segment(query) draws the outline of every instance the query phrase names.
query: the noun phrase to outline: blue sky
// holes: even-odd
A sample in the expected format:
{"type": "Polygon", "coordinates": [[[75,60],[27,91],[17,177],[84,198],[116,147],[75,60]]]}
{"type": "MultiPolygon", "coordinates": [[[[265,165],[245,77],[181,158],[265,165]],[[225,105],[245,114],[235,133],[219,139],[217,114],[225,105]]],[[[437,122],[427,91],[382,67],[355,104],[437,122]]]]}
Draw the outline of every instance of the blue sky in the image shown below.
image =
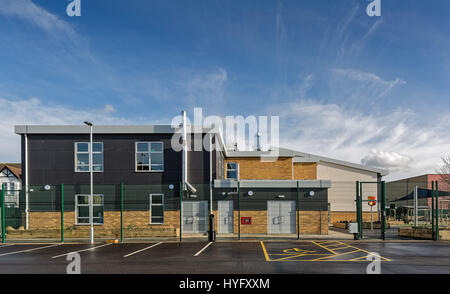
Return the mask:
{"type": "Polygon", "coordinates": [[[445,0],[428,1],[412,0],[382,0],[382,17],[369,17],[366,13],[367,0],[263,0],[127,1],[82,0],[82,16],[69,18],[66,13],[67,0],[0,0],[0,115],[8,121],[2,127],[0,161],[20,161],[19,142],[11,127],[16,124],[77,124],[86,119],[105,124],[167,123],[183,109],[203,108],[205,114],[226,115],[280,115],[280,145],[302,151],[389,168],[393,178],[436,171],[441,157],[450,154],[450,140],[446,134],[450,126],[450,2],[445,0]]]}

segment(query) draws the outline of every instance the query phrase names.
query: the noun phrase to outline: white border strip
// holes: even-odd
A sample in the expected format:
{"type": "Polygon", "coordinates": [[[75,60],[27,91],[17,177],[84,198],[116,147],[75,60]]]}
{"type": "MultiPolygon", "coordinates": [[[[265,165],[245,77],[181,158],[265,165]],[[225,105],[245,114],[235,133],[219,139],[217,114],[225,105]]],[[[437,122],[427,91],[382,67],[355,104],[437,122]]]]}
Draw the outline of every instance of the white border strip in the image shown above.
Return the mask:
{"type": "Polygon", "coordinates": [[[64,245],[62,243],[60,244],[55,244],[47,246],[40,247],[36,248],[29,249],[17,251],[6,253],[0,254],[0,256],[4,256],[9,255],[20,253],[24,253],[33,251],[43,249],[58,246],[64,245]]]}
{"type": "Polygon", "coordinates": [[[62,257],[68,255],[72,253],[76,253],[92,250],[106,246],[112,245],[112,243],[107,243],[109,244],[104,244],[99,246],[91,247],[89,248],[76,251],[74,251],[67,253],[55,256],[51,257],[53,258],[55,258],[62,257]]]}
{"type": "Polygon", "coordinates": [[[199,255],[210,246],[213,242],[209,242],[209,243],[194,255],[195,257],[199,255]]]}
{"type": "Polygon", "coordinates": [[[141,252],[152,248],[157,246],[163,244],[163,242],[158,242],[160,243],[154,244],[152,245],[136,251],[123,256],[125,258],[141,252]]]}

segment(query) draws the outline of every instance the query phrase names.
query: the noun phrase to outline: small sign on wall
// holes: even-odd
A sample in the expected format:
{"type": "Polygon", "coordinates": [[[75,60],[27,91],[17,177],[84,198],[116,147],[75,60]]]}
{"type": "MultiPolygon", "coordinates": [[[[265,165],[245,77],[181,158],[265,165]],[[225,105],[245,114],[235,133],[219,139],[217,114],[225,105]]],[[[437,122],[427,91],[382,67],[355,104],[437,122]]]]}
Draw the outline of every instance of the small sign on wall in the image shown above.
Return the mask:
{"type": "Polygon", "coordinates": [[[252,223],[252,217],[241,217],[241,224],[244,225],[251,225],[252,223]]]}

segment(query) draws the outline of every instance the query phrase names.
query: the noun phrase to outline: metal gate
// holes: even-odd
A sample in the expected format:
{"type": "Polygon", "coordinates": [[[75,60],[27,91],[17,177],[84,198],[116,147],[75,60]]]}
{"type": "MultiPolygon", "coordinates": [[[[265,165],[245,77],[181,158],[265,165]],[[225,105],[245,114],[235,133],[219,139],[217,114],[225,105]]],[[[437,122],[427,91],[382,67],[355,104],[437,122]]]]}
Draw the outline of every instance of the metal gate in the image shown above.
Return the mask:
{"type": "Polygon", "coordinates": [[[219,222],[218,220],[219,229],[219,233],[222,234],[232,234],[233,232],[233,201],[218,201],[218,214],[219,222]]]}
{"type": "Polygon", "coordinates": [[[207,201],[189,201],[187,202],[183,202],[182,207],[183,223],[183,233],[207,233],[208,223],[207,211],[208,205],[207,201]]]}
{"type": "Polygon", "coordinates": [[[296,216],[295,201],[268,201],[267,205],[268,209],[268,234],[295,234],[296,232],[295,223],[296,225],[296,216]]]}

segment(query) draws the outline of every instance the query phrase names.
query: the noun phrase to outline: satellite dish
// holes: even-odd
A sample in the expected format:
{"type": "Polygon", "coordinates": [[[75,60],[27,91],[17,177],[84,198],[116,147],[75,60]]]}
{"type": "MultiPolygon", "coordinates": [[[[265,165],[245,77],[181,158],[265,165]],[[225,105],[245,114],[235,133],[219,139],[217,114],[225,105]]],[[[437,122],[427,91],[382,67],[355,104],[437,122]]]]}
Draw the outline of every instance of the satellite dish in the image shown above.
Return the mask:
{"type": "Polygon", "coordinates": [[[174,189],[174,185],[172,184],[170,184],[169,187],[170,190],[173,190],[174,189]]]}
{"type": "Polygon", "coordinates": [[[249,190],[251,191],[248,191],[248,195],[251,196],[253,196],[254,192],[253,194],[253,191],[249,190]]]}
{"type": "Polygon", "coordinates": [[[49,185],[45,185],[44,188],[46,191],[47,191],[51,189],[51,186],[49,185]]]}
{"type": "Polygon", "coordinates": [[[314,191],[310,191],[309,194],[310,197],[314,197],[315,193],[314,191]]]}

